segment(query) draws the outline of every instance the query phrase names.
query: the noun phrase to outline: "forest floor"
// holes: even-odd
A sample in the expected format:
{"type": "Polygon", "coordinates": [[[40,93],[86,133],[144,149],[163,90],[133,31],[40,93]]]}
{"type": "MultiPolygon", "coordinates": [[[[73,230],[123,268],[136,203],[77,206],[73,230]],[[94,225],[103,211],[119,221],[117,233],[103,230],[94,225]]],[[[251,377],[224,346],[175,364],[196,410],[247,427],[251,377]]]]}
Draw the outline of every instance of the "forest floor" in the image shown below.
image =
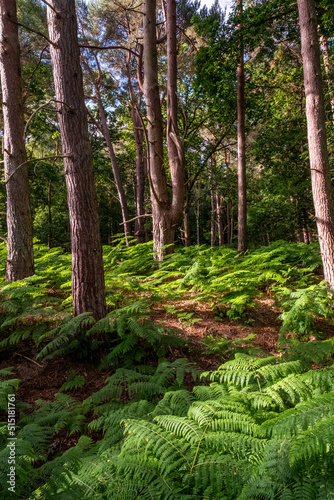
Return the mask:
{"type": "MultiPolygon", "coordinates": [[[[153,304],[150,319],[172,329],[174,334],[187,341],[188,345],[186,351],[180,347],[170,347],[170,353],[168,357],[170,361],[183,357],[194,363],[202,370],[214,370],[226,360],[218,355],[206,352],[207,346],[203,340],[210,335],[218,339],[224,337],[229,340],[242,339],[252,334],[256,335],[251,345],[257,346],[272,355],[277,355],[277,340],[281,323],[278,319],[280,312],[272,299],[264,298],[256,299],[257,308],[249,309],[249,324],[240,321],[231,321],[227,317],[217,320],[211,306],[189,296],[186,300],[170,301],[153,304]],[[185,313],[193,313],[195,319],[201,320],[193,324],[185,324],[174,314],[166,312],[165,306],[175,307],[185,313]]],[[[21,380],[17,396],[23,402],[34,405],[36,400],[54,400],[54,396],[65,381],[70,370],[75,370],[77,374],[85,377],[86,383],[82,388],[72,391],[71,395],[80,402],[103,387],[106,379],[112,374],[112,370],[101,372],[98,368],[97,364],[88,360],[78,361],[72,358],[56,357],[48,361],[42,362],[36,361],[37,349],[33,341],[27,340],[10,349],[6,357],[1,364],[2,368],[13,367],[15,376],[21,380]]]]}

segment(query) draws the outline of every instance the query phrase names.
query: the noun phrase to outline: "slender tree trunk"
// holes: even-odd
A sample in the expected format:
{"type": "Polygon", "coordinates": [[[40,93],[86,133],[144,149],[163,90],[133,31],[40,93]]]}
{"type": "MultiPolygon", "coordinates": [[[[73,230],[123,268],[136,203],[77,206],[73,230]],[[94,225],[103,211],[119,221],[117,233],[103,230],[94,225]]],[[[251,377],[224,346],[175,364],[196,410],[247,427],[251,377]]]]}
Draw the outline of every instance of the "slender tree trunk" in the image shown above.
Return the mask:
{"type": "Polygon", "coordinates": [[[185,179],[184,167],[185,163],[183,146],[179,136],[177,114],[178,108],[177,85],[177,50],[176,27],[176,0],[167,0],[167,146],[171,177],[173,189],[173,196],[171,208],[171,213],[174,227],[182,215],[185,194],[184,177],[185,179]]]}
{"type": "Polygon", "coordinates": [[[52,184],[51,180],[49,180],[48,189],[48,239],[47,244],[48,248],[51,248],[52,232],[52,227],[51,229],[52,223],[52,213],[51,209],[52,195],[52,184]]]}
{"type": "Polygon", "coordinates": [[[189,247],[191,246],[191,242],[190,223],[190,208],[188,204],[186,204],[184,208],[184,213],[183,218],[184,216],[184,243],[185,247],[189,247]]]}
{"type": "Polygon", "coordinates": [[[305,244],[308,245],[309,243],[308,232],[307,227],[303,226],[303,239],[305,244]]]}
{"type": "Polygon", "coordinates": [[[301,229],[299,227],[296,232],[296,240],[297,244],[304,243],[303,233],[301,229]]]}
{"type": "Polygon", "coordinates": [[[131,53],[129,52],[127,63],[127,69],[128,85],[131,103],[131,113],[136,149],[136,196],[135,200],[136,210],[135,231],[135,235],[138,243],[145,243],[145,217],[142,217],[145,213],[144,199],[145,189],[146,170],[143,143],[144,143],[144,132],[140,112],[143,93],[141,89],[143,84],[142,67],[142,53],[143,49],[142,45],[138,45],[138,50],[140,55],[137,61],[137,78],[139,88],[136,101],[131,78],[130,64],[131,62],[131,53]]]}
{"type": "Polygon", "coordinates": [[[146,174],[145,161],[143,149],[143,134],[141,122],[138,116],[137,110],[132,107],[133,124],[136,147],[136,211],[135,232],[137,243],[145,243],[145,217],[143,217],[145,213],[145,208],[144,203],[145,197],[145,180],[146,174]]]}
{"type": "Polygon", "coordinates": [[[306,100],[306,110],[309,152],[311,172],[312,189],[319,240],[325,278],[330,288],[334,290],[334,207],[326,139],[325,116],[322,79],[321,72],[319,42],[317,32],[317,21],[314,0],[297,0],[298,4],[304,77],[304,81],[306,100]]]}
{"type": "Polygon", "coordinates": [[[101,124],[102,133],[106,142],[107,147],[111,163],[113,175],[121,207],[124,231],[126,238],[126,243],[128,247],[129,241],[127,237],[131,235],[131,226],[129,220],[129,214],[126,195],[124,189],[123,183],[120,174],[116,157],[111,139],[106,117],[103,105],[101,96],[100,91],[97,85],[95,87],[95,94],[98,106],[101,124]]]}
{"type": "Polygon", "coordinates": [[[334,124],[334,94],[332,89],[333,83],[333,64],[330,59],[329,57],[329,53],[328,42],[326,38],[322,36],[320,38],[321,47],[323,58],[325,69],[327,76],[327,80],[329,88],[330,101],[332,113],[332,118],[334,124]]]}
{"type": "Polygon", "coordinates": [[[226,206],[227,222],[227,244],[231,244],[232,241],[231,236],[232,231],[231,226],[232,226],[231,221],[231,205],[229,201],[228,201],[226,206]]]}
{"type": "Polygon", "coordinates": [[[223,225],[222,208],[223,198],[219,193],[217,189],[216,192],[216,206],[217,220],[218,238],[219,246],[223,246],[224,242],[224,230],[223,225]]]}
{"type": "Polygon", "coordinates": [[[197,244],[199,247],[200,243],[200,223],[199,225],[200,219],[200,203],[198,199],[197,201],[196,213],[196,217],[197,235],[197,244]]]}
{"type": "Polygon", "coordinates": [[[74,316],[85,312],[92,312],[96,320],[104,317],[106,313],[106,306],[104,286],[104,277],[99,219],[91,150],[88,133],[87,117],[84,99],[82,75],[79,59],[80,55],[77,37],[77,24],[74,0],[49,0],[47,11],[49,37],[52,43],[50,47],[53,69],[55,91],[58,102],[57,107],[63,154],[67,156],[64,160],[65,175],[68,197],[71,233],[72,261],[72,288],[74,316]]]}
{"type": "Polygon", "coordinates": [[[2,92],[4,131],[3,141],[4,145],[4,167],[7,197],[7,254],[6,281],[17,281],[34,274],[33,241],[33,226],[29,198],[29,190],[24,133],[24,116],[22,102],[22,93],[20,63],[20,51],[18,33],[16,6],[16,0],[1,0],[0,5],[0,72],[2,92]]]}
{"type": "MultiPolygon", "coordinates": [[[[237,72],[237,99],[238,121],[238,251],[242,253],[246,251],[247,247],[247,209],[246,186],[246,159],[245,136],[245,95],[244,56],[244,51],[243,42],[241,37],[239,49],[240,51],[240,57],[237,72]]],[[[241,15],[243,11],[243,5],[242,0],[238,0],[238,11],[241,15]]],[[[239,25],[239,29],[241,29],[241,25],[239,25]]]]}
{"type": "Polygon", "coordinates": [[[214,247],[215,245],[216,234],[215,227],[215,213],[216,209],[215,204],[213,190],[212,186],[210,190],[211,208],[211,247],[214,247]]]}
{"type": "Polygon", "coordinates": [[[176,13],[175,0],[168,0],[167,17],[167,145],[173,194],[173,198],[171,204],[169,199],[166,173],[164,165],[163,136],[163,126],[159,93],[156,36],[156,0],[144,0],[144,92],[147,110],[148,162],[148,173],[151,195],[153,223],[153,248],[156,253],[156,258],[161,261],[164,254],[172,252],[176,226],[182,214],[184,198],[184,168],[182,148],[178,135],[177,119],[177,106],[176,83],[177,70],[176,61],[176,13]],[[166,249],[162,249],[166,245],[171,245],[166,249]]]}

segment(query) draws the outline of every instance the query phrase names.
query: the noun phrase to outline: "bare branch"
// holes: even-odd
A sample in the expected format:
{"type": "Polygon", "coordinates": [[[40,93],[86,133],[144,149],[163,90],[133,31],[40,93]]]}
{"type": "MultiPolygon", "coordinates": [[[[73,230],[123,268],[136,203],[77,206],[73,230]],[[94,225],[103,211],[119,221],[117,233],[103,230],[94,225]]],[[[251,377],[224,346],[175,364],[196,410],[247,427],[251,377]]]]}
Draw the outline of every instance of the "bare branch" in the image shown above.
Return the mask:
{"type": "Polygon", "coordinates": [[[137,57],[139,56],[139,54],[133,50],[125,46],[120,45],[110,46],[95,46],[83,44],[80,44],[79,47],[82,48],[90,49],[95,50],[107,50],[120,49],[125,50],[130,52],[137,57]]]}
{"type": "Polygon", "coordinates": [[[26,161],[22,163],[10,174],[8,178],[2,181],[6,185],[9,181],[20,168],[28,163],[33,162],[41,161],[49,159],[62,158],[70,158],[70,155],[61,155],[57,156],[55,155],[51,155],[53,156],[49,156],[40,158],[33,158],[26,161]]]}
{"type": "MultiPolygon", "coordinates": [[[[37,108],[31,115],[27,121],[24,131],[24,135],[25,137],[28,129],[28,127],[29,125],[34,116],[43,108],[47,106],[52,102],[63,104],[69,108],[71,107],[66,103],[61,101],[56,100],[56,99],[53,98],[51,99],[37,108]]],[[[56,109],[53,111],[57,111],[56,109]]]]}
{"type": "Polygon", "coordinates": [[[30,76],[30,78],[28,86],[26,91],[23,97],[23,101],[25,101],[31,86],[32,80],[33,77],[39,67],[40,63],[41,63],[43,54],[46,50],[48,47],[48,45],[46,45],[42,50],[40,54],[39,59],[35,67],[30,76]]]}
{"type": "Polygon", "coordinates": [[[50,3],[45,0],[40,0],[45,4],[52,10],[57,14],[58,14],[58,13],[54,7],[53,6],[52,7],[50,3]]]}
{"type": "Polygon", "coordinates": [[[56,46],[56,44],[51,41],[47,36],[42,33],[31,28],[21,23],[15,21],[7,17],[6,19],[10,22],[19,26],[42,37],[51,45],[56,46]]]}
{"type": "Polygon", "coordinates": [[[143,215],[139,215],[129,220],[125,221],[119,224],[122,225],[123,225],[130,222],[135,220],[139,218],[146,217],[151,217],[154,215],[150,214],[141,214],[143,215]]]}

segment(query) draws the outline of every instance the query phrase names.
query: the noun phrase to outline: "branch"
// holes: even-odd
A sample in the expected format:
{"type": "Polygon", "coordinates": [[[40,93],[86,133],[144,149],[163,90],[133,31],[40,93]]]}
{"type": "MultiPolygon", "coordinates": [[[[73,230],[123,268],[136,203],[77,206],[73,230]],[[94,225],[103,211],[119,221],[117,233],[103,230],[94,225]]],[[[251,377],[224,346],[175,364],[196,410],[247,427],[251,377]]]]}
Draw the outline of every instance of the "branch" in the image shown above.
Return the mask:
{"type": "Polygon", "coordinates": [[[45,4],[52,10],[57,14],[58,14],[58,13],[54,7],[53,6],[52,7],[50,3],[45,0],[40,0],[45,4]]]}
{"type": "Polygon", "coordinates": [[[141,214],[143,215],[139,215],[129,220],[125,221],[119,224],[122,225],[123,225],[130,222],[142,217],[151,217],[154,215],[150,214],[141,214]]]}
{"type": "MultiPolygon", "coordinates": [[[[27,121],[24,131],[24,136],[26,136],[26,133],[28,129],[28,125],[29,125],[32,119],[38,112],[42,108],[47,106],[52,102],[63,104],[66,106],[70,109],[72,108],[66,103],[62,101],[59,101],[53,98],[51,98],[51,99],[37,108],[31,115],[27,121]]],[[[53,111],[57,111],[56,109],[53,111]]]]}
{"type": "Polygon", "coordinates": [[[56,47],[56,44],[51,41],[47,36],[42,33],[31,28],[21,23],[15,21],[7,17],[5,19],[12,23],[24,28],[25,29],[38,35],[44,38],[48,43],[49,44],[55,47],[56,47]]]}
{"type": "Polygon", "coordinates": [[[53,156],[49,156],[40,158],[30,159],[22,163],[17,167],[15,169],[9,176],[7,179],[2,181],[6,185],[9,181],[18,170],[23,166],[30,162],[34,162],[41,161],[48,159],[63,158],[69,158],[72,156],[68,155],[62,155],[58,156],[52,155],[53,156]]]}
{"type": "Polygon", "coordinates": [[[92,114],[88,108],[86,107],[87,112],[89,116],[92,120],[95,125],[102,135],[103,135],[103,131],[101,126],[96,119],[92,114]]]}
{"type": "Polygon", "coordinates": [[[121,45],[111,46],[95,46],[83,44],[80,44],[79,47],[81,48],[85,48],[95,50],[105,50],[120,49],[128,51],[137,57],[139,56],[139,54],[133,50],[127,47],[121,45]]]}
{"type": "Polygon", "coordinates": [[[31,74],[30,77],[29,83],[27,89],[23,98],[24,102],[26,98],[30,89],[31,85],[32,79],[38,68],[42,60],[42,57],[44,52],[48,47],[48,45],[46,45],[42,50],[40,54],[40,56],[37,64],[31,74]]]}

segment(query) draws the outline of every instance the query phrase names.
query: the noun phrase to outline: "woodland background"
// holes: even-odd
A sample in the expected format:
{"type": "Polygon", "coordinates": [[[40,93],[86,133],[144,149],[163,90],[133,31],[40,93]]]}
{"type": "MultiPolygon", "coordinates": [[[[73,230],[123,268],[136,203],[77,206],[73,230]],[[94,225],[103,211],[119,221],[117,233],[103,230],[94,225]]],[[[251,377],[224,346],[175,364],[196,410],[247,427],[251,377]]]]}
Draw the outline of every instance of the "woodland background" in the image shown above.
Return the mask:
{"type": "Polygon", "coordinates": [[[0,4],[0,70],[2,94],[1,117],[3,179],[0,185],[0,412],[0,491],[4,498],[43,499],[290,500],[334,499],[334,404],[333,371],[334,206],[332,185],[334,149],[334,6],[332,0],[237,0],[228,18],[217,2],[209,9],[189,0],[146,1],[2,0],[0,4]],[[7,445],[11,431],[15,433],[14,487],[8,481],[10,450],[7,445]],[[10,394],[15,394],[15,428],[8,422],[10,394]]]}

